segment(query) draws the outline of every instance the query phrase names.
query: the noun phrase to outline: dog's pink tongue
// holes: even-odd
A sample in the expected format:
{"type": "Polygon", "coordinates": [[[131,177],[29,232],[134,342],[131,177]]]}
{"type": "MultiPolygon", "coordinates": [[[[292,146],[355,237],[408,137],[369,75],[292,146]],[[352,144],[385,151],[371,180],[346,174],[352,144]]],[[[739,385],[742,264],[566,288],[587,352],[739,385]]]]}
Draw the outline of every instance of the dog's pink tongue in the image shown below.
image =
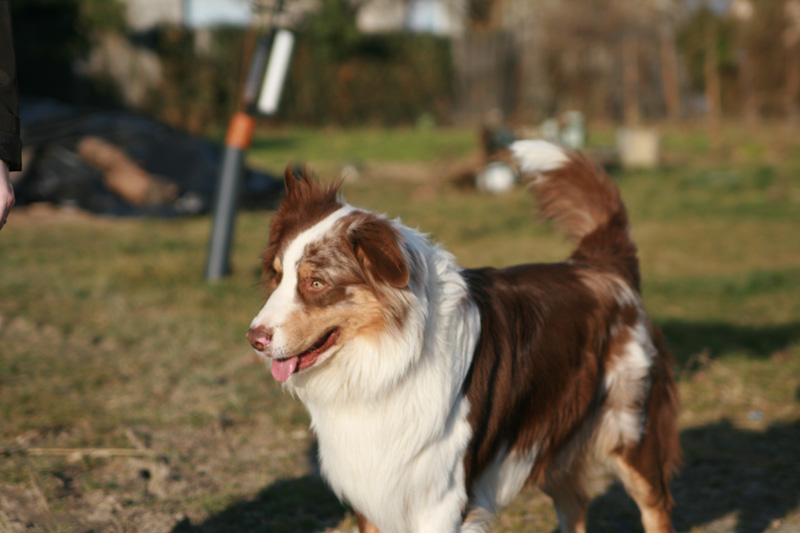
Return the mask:
{"type": "Polygon", "coordinates": [[[297,367],[299,358],[298,355],[290,358],[281,360],[273,359],[271,367],[271,372],[274,378],[275,379],[280,382],[286,382],[290,376],[294,373],[297,367]]]}

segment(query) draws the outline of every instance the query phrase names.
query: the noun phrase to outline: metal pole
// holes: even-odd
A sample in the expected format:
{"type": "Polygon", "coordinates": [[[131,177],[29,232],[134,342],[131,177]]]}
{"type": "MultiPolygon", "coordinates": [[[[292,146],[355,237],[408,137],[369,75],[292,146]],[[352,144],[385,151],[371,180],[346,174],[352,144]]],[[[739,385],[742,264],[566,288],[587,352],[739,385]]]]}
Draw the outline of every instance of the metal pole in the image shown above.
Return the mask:
{"type": "Polygon", "coordinates": [[[217,281],[230,273],[230,251],[235,221],[235,215],[240,191],[246,151],[250,146],[254,124],[253,115],[261,83],[268,61],[272,38],[260,40],[253,55],[248,76],[243,91],[243,102],[245,111],[239,111],[231,119],[225,141],[225,148],[213,210],[213,223],[205,274],[206,281],[217,281]]]}
{"type": "Polygon", "coordinates": [[[230,273],[230,252],[235,222],[236,209],[240,192],[246,151],[250,147],[254,126],[254,115],[259,112],[263,114],[271,114],[277,111],[278,102],[294,40],[293,36],[287,30],[276,30],[275,16],[282,11],[284,0],[277,0],[272,21],[273,28],[268,38],[264,38],[259,41],[253,54],[248,75],[245,82],[239,111],[232,117],[225,141],[225,149],[214,206],[212,229],[205,275],[207,281],[216,281],[230,273]],[[259,101],[259,97],[262,90],[262,83],[269,87],[269,99],[263,106],[259,101]],[[270,55],[274,48],[277,57],[273,60],[270,55]],[[270,65],[270,73],[266,70],[270,65]]]}
{"type": "Polygon", "coordinates": [[[245,150],[230,146],[226,146],[221,167],[219,184],[215,199],[213,223],[205,275],[206,281],[217,281],[230,273],[230,251],[235,219],[235,215],[241,183],[241,177],[244,164],[245,150]]]}

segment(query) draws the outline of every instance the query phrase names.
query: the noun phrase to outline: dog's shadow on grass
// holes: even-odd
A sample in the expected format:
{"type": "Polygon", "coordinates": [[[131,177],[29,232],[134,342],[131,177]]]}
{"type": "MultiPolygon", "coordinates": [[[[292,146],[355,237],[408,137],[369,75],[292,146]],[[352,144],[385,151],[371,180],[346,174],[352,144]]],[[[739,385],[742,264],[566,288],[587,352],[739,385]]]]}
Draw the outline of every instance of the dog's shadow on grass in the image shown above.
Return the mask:
{"type": "Polygon", "coordinates": [[[192,524],[187,520],[178,524],[171,533],[254,533],[258,532],[283,533],[295,533],[320,531],[337,526],[344,518],[347,511],[319,476],[312,474],[300,478],[279,480],[262,490],[256,498],[236,503],[199,524],[192,524]]]}
{"type": "MultiPolygon", "coordinates": [[[[724,530],[740,533],[761,532],[768,530],[800,504],[800,455],[797,445],[800,440],[800,421],[789,424],[776,424],[763,431],[754,431],[737,428],[727,420],[709,425],[682,431],[681,438],[684,454],[684,464],[671,486],[676,505],[672,514],[676,531],[688,531],[721,520],[725,523],[724,530]]],[[[317,473],[293,479],[279,480],[264,488],[256,498],[234,504],[200,524],[192,524],[187,521],[177,524],[172,533],[240,533],[261,532],[288,533],[318,531],[336,527],[348,513],[317,473]]],[[[588,523],[590,531],[642,531],[638,509],[619,484],[615,485],[591,503],[588,523]]]]}
{"type": "MultiPolygon", "coordinates": [[[[761,532],[769,530],[800,504],[800,420],[789,424],[774,424],[765,431],[754,431],[736,428],[727,420],[706,426],[685,430],[680,434],[684,452],[684,464],[670,487],[676,503],[672,514],[676,531],[687,531],[720,520],[724,523],[724,530],[740,533],[761,532]]],[[[618,483],[591,504],[588,530],[609,531],[640,531],[638,509],[618,483]]]]}
{"type": "Polygon", "coordinates": [[[200,524],[191,524],[187,519],[173,528],[172,533],[304,533],[334,528],[347,516],[348,510],[337,498],[321,477],[317,460],[317,445],[315,441],[308,452],[308,459],[312,473],[298,478],[277,480],[261,490],[255,498],[233,504],[221,512],[210,517],[200,524]]]}
{"type": "Polygon", "coordinates": [[[705,353],[711,359],[727,353],[740,352],[757,359],[766,359],[788,348],[800,340],[800,323],[795,322],[786,324],[759,326],[745,326],[721,322],[691,322],[676,320],[656,322],[663,333],[679,367],[691,371],[695,356],[705,353]]]}
{"type": "MultiPolygon", "coordinates": [[[[773,425],[764,431],[743,430],[724,421],[682,431],[681,440],[684,451],[684,464],[671,486],[676,505],[673,514],[676,531],[688,531],[716,521],[726,521],[725,530],[739,533],[767,531],[800,503],[800,422],[773,425]]],[[[173,528],[173,533],[264,532],[285,533],[319,531],[338,526],[348,513],[319,475],[314,444],[308,454],[312,473],[299,478],[278,480],[264,489],[253,499],[236,503],[198,525],[184,521],[173,528]]],[[[692,356],[705,351],[713,358],[725,353],[741,352],[762,360],[788,348],[800,339],[800,323],[754,328],[722,323],[700,323],[667,321],[658,324],[665,334],[679,367],[692,372],[692,356]]],[[[642,531],[638,509],[617,483],[591,503],[588,530],[603,531],[642,531]]]]}
{"type": "Polygon", "coordinates": [[[294,479],[279,480],[262,490],[256,498],[233,505],[202,523],[197,525],[182,523],[173,529],[173,533],[220,533],[225,532],[248,533],[263,532],[286,533],[320,531],[334,527],[345,517],[346,510],[319,476],[308,475],[303,477],[294,479]]]}

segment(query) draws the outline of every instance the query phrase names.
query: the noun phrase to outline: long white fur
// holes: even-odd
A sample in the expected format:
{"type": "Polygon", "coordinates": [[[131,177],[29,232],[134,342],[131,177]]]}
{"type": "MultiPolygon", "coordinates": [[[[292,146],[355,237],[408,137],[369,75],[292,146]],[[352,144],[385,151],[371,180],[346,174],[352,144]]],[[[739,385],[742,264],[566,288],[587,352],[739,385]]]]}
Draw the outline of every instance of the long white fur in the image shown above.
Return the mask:
{"type": "Polygon", "coordinates": [[[528,173],[540,172],[545,173],[555,170],[566,164],[569,160],[567,153],[561,148],[556,145],[546,141],[540,140],[522,140],[514,142],[510,146],[511,152],[517,160],[521,171],[528,173]]]}
{"type": "MultiPolygon", "coordinates": [[[[313,428],[318,437],[322,472],[338,496],[350,502],[386,533],[413,531],[447,532],[459,530],[467,498],[464,476],[463,458],[472,432],[467,420],[469,405],[460,388],[469,370],[480,327],[477,306],[469,299],[466,284],[451,254],[434,245],[416,231],[394,222],[404,241],[404,253],[413,270],[410,291],[405,291],[409,311],[401,328],[388,328],[376,339],[356,338],[341,346],[337,354],[316,369],[292,375],[285,385],[304,402],[311,415],[313,428]]],[[[252,325],[272,325],[263,321],[282,317],[279,308],[293,300],[286,294],[295,294],[296,274],[288,274],[300,256],[295,252],[332,230],[331,220],[340,218],[339,211],[297,236],[285,255],[283,280],[252,325]]]]}
{"type": "MultiPolygon", "coordinates": [[[[620,445],[634,445],[641,439],[644,429],[644,413],[645,395],[650,386],[650,372],[656,352],[644,321],[641,319],[630,331],[632,338],[626,346],[623,354],[614,360],[607,370],[604,379],[604,391],[606,395],[606,406],[596,440],[596,446],[601,454],[607,454],[620,445]]],[[[640,318],[644,315],[640,307],[640,318]]]]}

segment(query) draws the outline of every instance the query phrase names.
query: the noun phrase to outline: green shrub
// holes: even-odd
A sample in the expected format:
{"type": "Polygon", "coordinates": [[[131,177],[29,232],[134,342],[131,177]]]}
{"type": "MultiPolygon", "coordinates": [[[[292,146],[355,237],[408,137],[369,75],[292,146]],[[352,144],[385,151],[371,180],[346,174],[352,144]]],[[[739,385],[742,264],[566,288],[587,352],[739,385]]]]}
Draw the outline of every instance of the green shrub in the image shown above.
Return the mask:
{"type": "MultiPolygon", "coordinates": [[[[324,0],[319,10],[297,29],[297,42],[277,121],[310,125],[390,125],[415,124],[422,117],[429,123],[447,122],[450,114],[453,70],[448,39],[428,35],[410,34],[366,35],[356,28],[354,10],[344,0],[324,0]]],[[[246,28],[222,27],[198,31],[176,25],[162,25],[147,32],[128,35],[134,46],[153,50],[161,60],[163,82],[154,88],[138,110],[192,132],[209,134],[224,130],[239,101],[242,83],[249,67],[246,28]]],[[[117,0],[19,0],[13,4],[22,94],[55,98],[69,103],[122,106],[118,82],[97,73],[90,80],[73,70],[77,59],[87,56],[92,46],[99,46],[97,37],[109,32],[125,32],[123,5],[117,0]]]]}
{"type": "Polygon", "coordinates": [[[328,41],[306,32],[300,34],[289,79],[286,88],[280,117],[289,121],[317,125],[350,125],[361,124],[384,125],[414,124],[421,115],[431,115],[439,122],[447,121],[451,107],[452,71],[449,44],[446,40],[428,35],[400,34],[361,36],[355,41],[347,42],[342,50],[331,50],[328,41]]]}
{"type": "MultiPolygon", "coordinates": [[[[413,124],[422,116],[428,116],[440,123],[448,120],[450,110],[452,69],[449,44],[445,39],[424,35],[407,34],[365,35],[358,33],[321,31],[314,24],[300,29],[277,120],[290,123],[312,125],[390,125],[413,124]]],[[[147,111],[173,124],[196,132],[224,129],[240,98],[240,85],[250,65],[243,65],[244,29],[220,28],[211,30],[212,48],[202,53],[197,52],[197,34],[184,28],[163,26],[155,32],[154,47],[163,61],[164,85],[154,92],[147,111]]]]}

